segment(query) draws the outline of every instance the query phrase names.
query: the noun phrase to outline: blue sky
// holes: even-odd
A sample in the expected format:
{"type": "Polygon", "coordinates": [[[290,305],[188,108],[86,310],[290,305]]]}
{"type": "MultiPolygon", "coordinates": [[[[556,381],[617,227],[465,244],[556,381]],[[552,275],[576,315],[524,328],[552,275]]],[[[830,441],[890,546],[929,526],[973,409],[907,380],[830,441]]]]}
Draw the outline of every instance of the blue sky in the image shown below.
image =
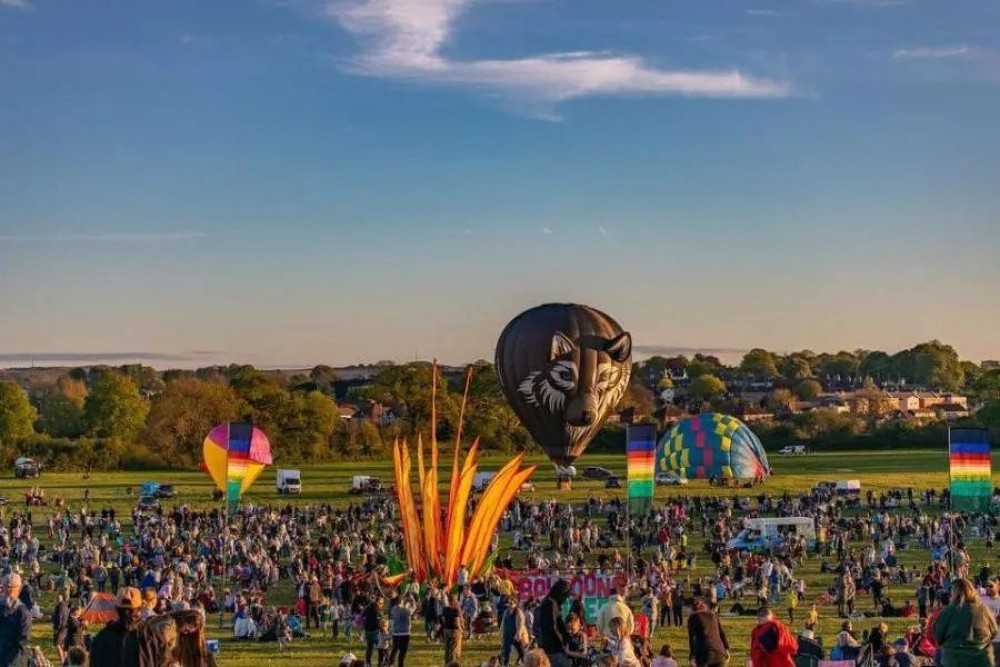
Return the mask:
{"type": "Polygon", "coordinates": [[[937,336],[974,360],[1000,357],[1000,187],[1000,4],[995,2],[894,0],[603,0],[344,0],[104,1],[0,0],[0,355],[121,352],[169,355],[160,365],[234,360],[276,366],[438,356],[450,363],[490,356],[499,330],[517,311],[550,300],[590,302],[618,318],[643,346],[838,350],[862,347],[894,350],[937,336]]]}

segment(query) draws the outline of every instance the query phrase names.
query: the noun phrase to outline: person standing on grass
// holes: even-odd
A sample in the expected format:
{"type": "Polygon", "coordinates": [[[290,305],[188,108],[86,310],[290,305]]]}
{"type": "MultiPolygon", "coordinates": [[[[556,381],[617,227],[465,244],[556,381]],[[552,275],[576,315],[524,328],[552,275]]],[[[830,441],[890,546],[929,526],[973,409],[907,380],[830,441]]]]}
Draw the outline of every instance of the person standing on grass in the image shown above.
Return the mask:
{"type": "Polygon", "coordinates": [[[693,610],[688,619],[688,630],[691,667],[725,667],[729,664],[730,654],[730,649],[726,635],[716,614],[710,612],[703,598],[696,598],[693,605],[693,610]]]}
{"type": "Polygon", "coordinates": [[[462,651],[462,640],[463,620],[458,598],[453,594],[448,597],[448,604],[444,609],[442,614],[444,649],[444,658],[445,664],[460,660],[462,651]]]}
{"type": "Polygon", "coordinates": [[[21,602],[22,580],[20,575],[12,572],[0,579],[0,667],[20,667],[27,664],[29,652],[28,644],[30,640],[32,623],[30,610],[21,602]]]}
{"type": "Polygon", "coordinates": [[[395,660],[398,667],[404,667],[412,630],[412,615],[416,608],[416,604],[411,595],[405,594],[396,600],[389,613],[390,619],[390,627],[392,635],[392,647],[388,658],[386,667],[391,667],[395,660]]]}
{"type": "Polygon", "coordinates": [[[57,602],[53,610],[51,615],[53,631],[53,639],[60,656],[60,662],[65,661],[66,657],[64,646],[70,610],[64,594],[60,593],[57,596],[57,602]]]}
{"type": "Polygon", "coordinates": [[[952,598],[949,605],[943,609],[933,625],[933,635],[936,642],[941,648],[941,667],[993,667],[992,641],[997,632],[997,622],[986,606],[979,601],[978,596],[971,582],[965,579],[958,579],[953,582],[952,598]]]}
{"type": "Polygon", "coordinates": [[[126,587],[121,589],[116,605],[118,619],[108,624],[94,637],[91,647],[90,663],[92,667],[122,667],[139,664],[139,642],[138,638],[139,612],[142,605],[141,595],[138,589],[131,587],[126,587]]]}
{"type": "Polygon", "coordinates": [[[461,600],[461,608],[465,626],[466,638],[471,640],[472,636],[474,622],[479,613],[479,603],[470,586],[465,586],[461,600]]]}
{"type": "Polygon", "coordinates": [[[760,609],[758,613],[758,624],[751,634],[750,656],[752,667],[794,667],[796,655],[798,651],[798,641],[785,625],[775,618],[771,610],[765,607],[760,609]]]}
{"type": "Polygon", "coordinates": [[[516,650],[520,662],[524,661],[526,649],[530,643],[526,614],[520,607],[516,595],[511,595],[506,600],[506,606],[500,622],[501,648],[501,662],[504,667],[509,667],[512,652],[516,650]]]}
{"type": "Polygon", "coordinates": [[[557,579],[552,585],[548,594],[541,602],[536,612],[536,621],[538,644],[548,657],[552,667],[569,667],[569,659],[566,653],[567,647],[568,628],[561,614],[562,607],[570,594],[570,586],[568,582],[562,579],[557,579]]]}
{"type": "Polygon", "coordinates": [[[372,656],[376,654],[382,619],[382,611],[384,607],[384,598],[378,596],[365,609],[363,615],[363,623],[364,637],[366,645],[365,660],[366,667],[372,667],[372,656]]]}

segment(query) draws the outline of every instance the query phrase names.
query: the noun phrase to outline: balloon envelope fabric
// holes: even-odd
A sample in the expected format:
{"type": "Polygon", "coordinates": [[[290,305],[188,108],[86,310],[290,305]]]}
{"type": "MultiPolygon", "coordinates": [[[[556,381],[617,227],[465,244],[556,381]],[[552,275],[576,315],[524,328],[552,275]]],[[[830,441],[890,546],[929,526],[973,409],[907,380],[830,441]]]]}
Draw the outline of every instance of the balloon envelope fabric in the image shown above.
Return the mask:
{"type": "Polygon", "coordinates": [[[203,444],[204,463],[215,484],[226,496],[227,501],[232,507],[238,502],[240,497],[256,480],[266,466],[272,463],[270,444],[265,434],[260,430],[247,423],[233,422],[218,425],[209,433],[203,444]]]}
{"type": "Polygon", "coordinates": [[[687,418],[676,425],[663,436],[658,447],[657,472],[674,472],[686,478],[702,479],[715,478],[755,479],[769,476],[770,469],[766,454],[758,437],[742,422],[734,417],[717,413],[704,413],[687,418]]]}
{"type": "Polygon", "coordinates": [[[971,428],[951,428],[949,434],[950,476],[951,506],[953,510],[964,511],[987,511],[990,507],[992,494],[990,434],[988,430],[971,428]]]}

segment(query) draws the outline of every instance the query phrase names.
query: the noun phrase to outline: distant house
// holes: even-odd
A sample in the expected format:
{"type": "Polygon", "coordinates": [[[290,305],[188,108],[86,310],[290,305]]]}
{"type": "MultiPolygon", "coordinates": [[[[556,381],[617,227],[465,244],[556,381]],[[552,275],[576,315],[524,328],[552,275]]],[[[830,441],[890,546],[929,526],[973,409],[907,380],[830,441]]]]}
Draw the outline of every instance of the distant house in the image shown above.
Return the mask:
{"type": "Polygon", "coordinates": [[[392,408],[376,401],[370,400],[366,400],[358,405],[350,417],[352,424],[357,425],[366,422],[372,423],[377,426],[383,428],[393,423],[398,417],[392,408]]]}
{"type": "Polygon", "coordinates": [[[350,421],[353,417],[357,410],[357,406],[351,405],[338,405],[338,409],[340,417],[342,421],[350,421]]]}
{"type": "Polygon", "coordinates": [[[920,410],[922,406],[920,396],[915,392],[890,392],[889,395],[896,404],[896,408],[903,414],[909,414],[920,410]]]}
{"type": "Polygon", "coordinates": [[[940,418],[946,420],[955,420],[968,417],[970,412],[966,406],[956,403],[943,403],[933,406],[932,411],[940,418]]]}
{"type": "Polygon", "coordinates": [[[981,369],[986,372],[988,372],[996,370],[1000,370],[1000,360],[985,360],[981,362],[981,369]]]}
{"type": "Polygon", "coordinates": [[[743,421],[749,423],[761,421],[766,421],[774,419],[775,414],[771,411],[749,403],[737,416],[743,421]]]}

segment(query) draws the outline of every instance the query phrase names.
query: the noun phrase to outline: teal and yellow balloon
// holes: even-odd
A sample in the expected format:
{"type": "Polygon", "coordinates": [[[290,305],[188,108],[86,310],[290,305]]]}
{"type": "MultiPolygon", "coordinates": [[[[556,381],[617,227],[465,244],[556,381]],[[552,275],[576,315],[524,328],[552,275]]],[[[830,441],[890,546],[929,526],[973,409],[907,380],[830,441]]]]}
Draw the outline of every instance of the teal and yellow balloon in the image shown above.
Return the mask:
{"type": "Polygon", "coordinates": [[[673,472],[688,479],[724,478],[729,479],[755,479],[770,476],[770,469],[766,453],[759,439],[746,424],[734,417],[717,413],[703,413],[683,420],[666,433],[661,439],[657,449],[657,473],[673,472]]]}

